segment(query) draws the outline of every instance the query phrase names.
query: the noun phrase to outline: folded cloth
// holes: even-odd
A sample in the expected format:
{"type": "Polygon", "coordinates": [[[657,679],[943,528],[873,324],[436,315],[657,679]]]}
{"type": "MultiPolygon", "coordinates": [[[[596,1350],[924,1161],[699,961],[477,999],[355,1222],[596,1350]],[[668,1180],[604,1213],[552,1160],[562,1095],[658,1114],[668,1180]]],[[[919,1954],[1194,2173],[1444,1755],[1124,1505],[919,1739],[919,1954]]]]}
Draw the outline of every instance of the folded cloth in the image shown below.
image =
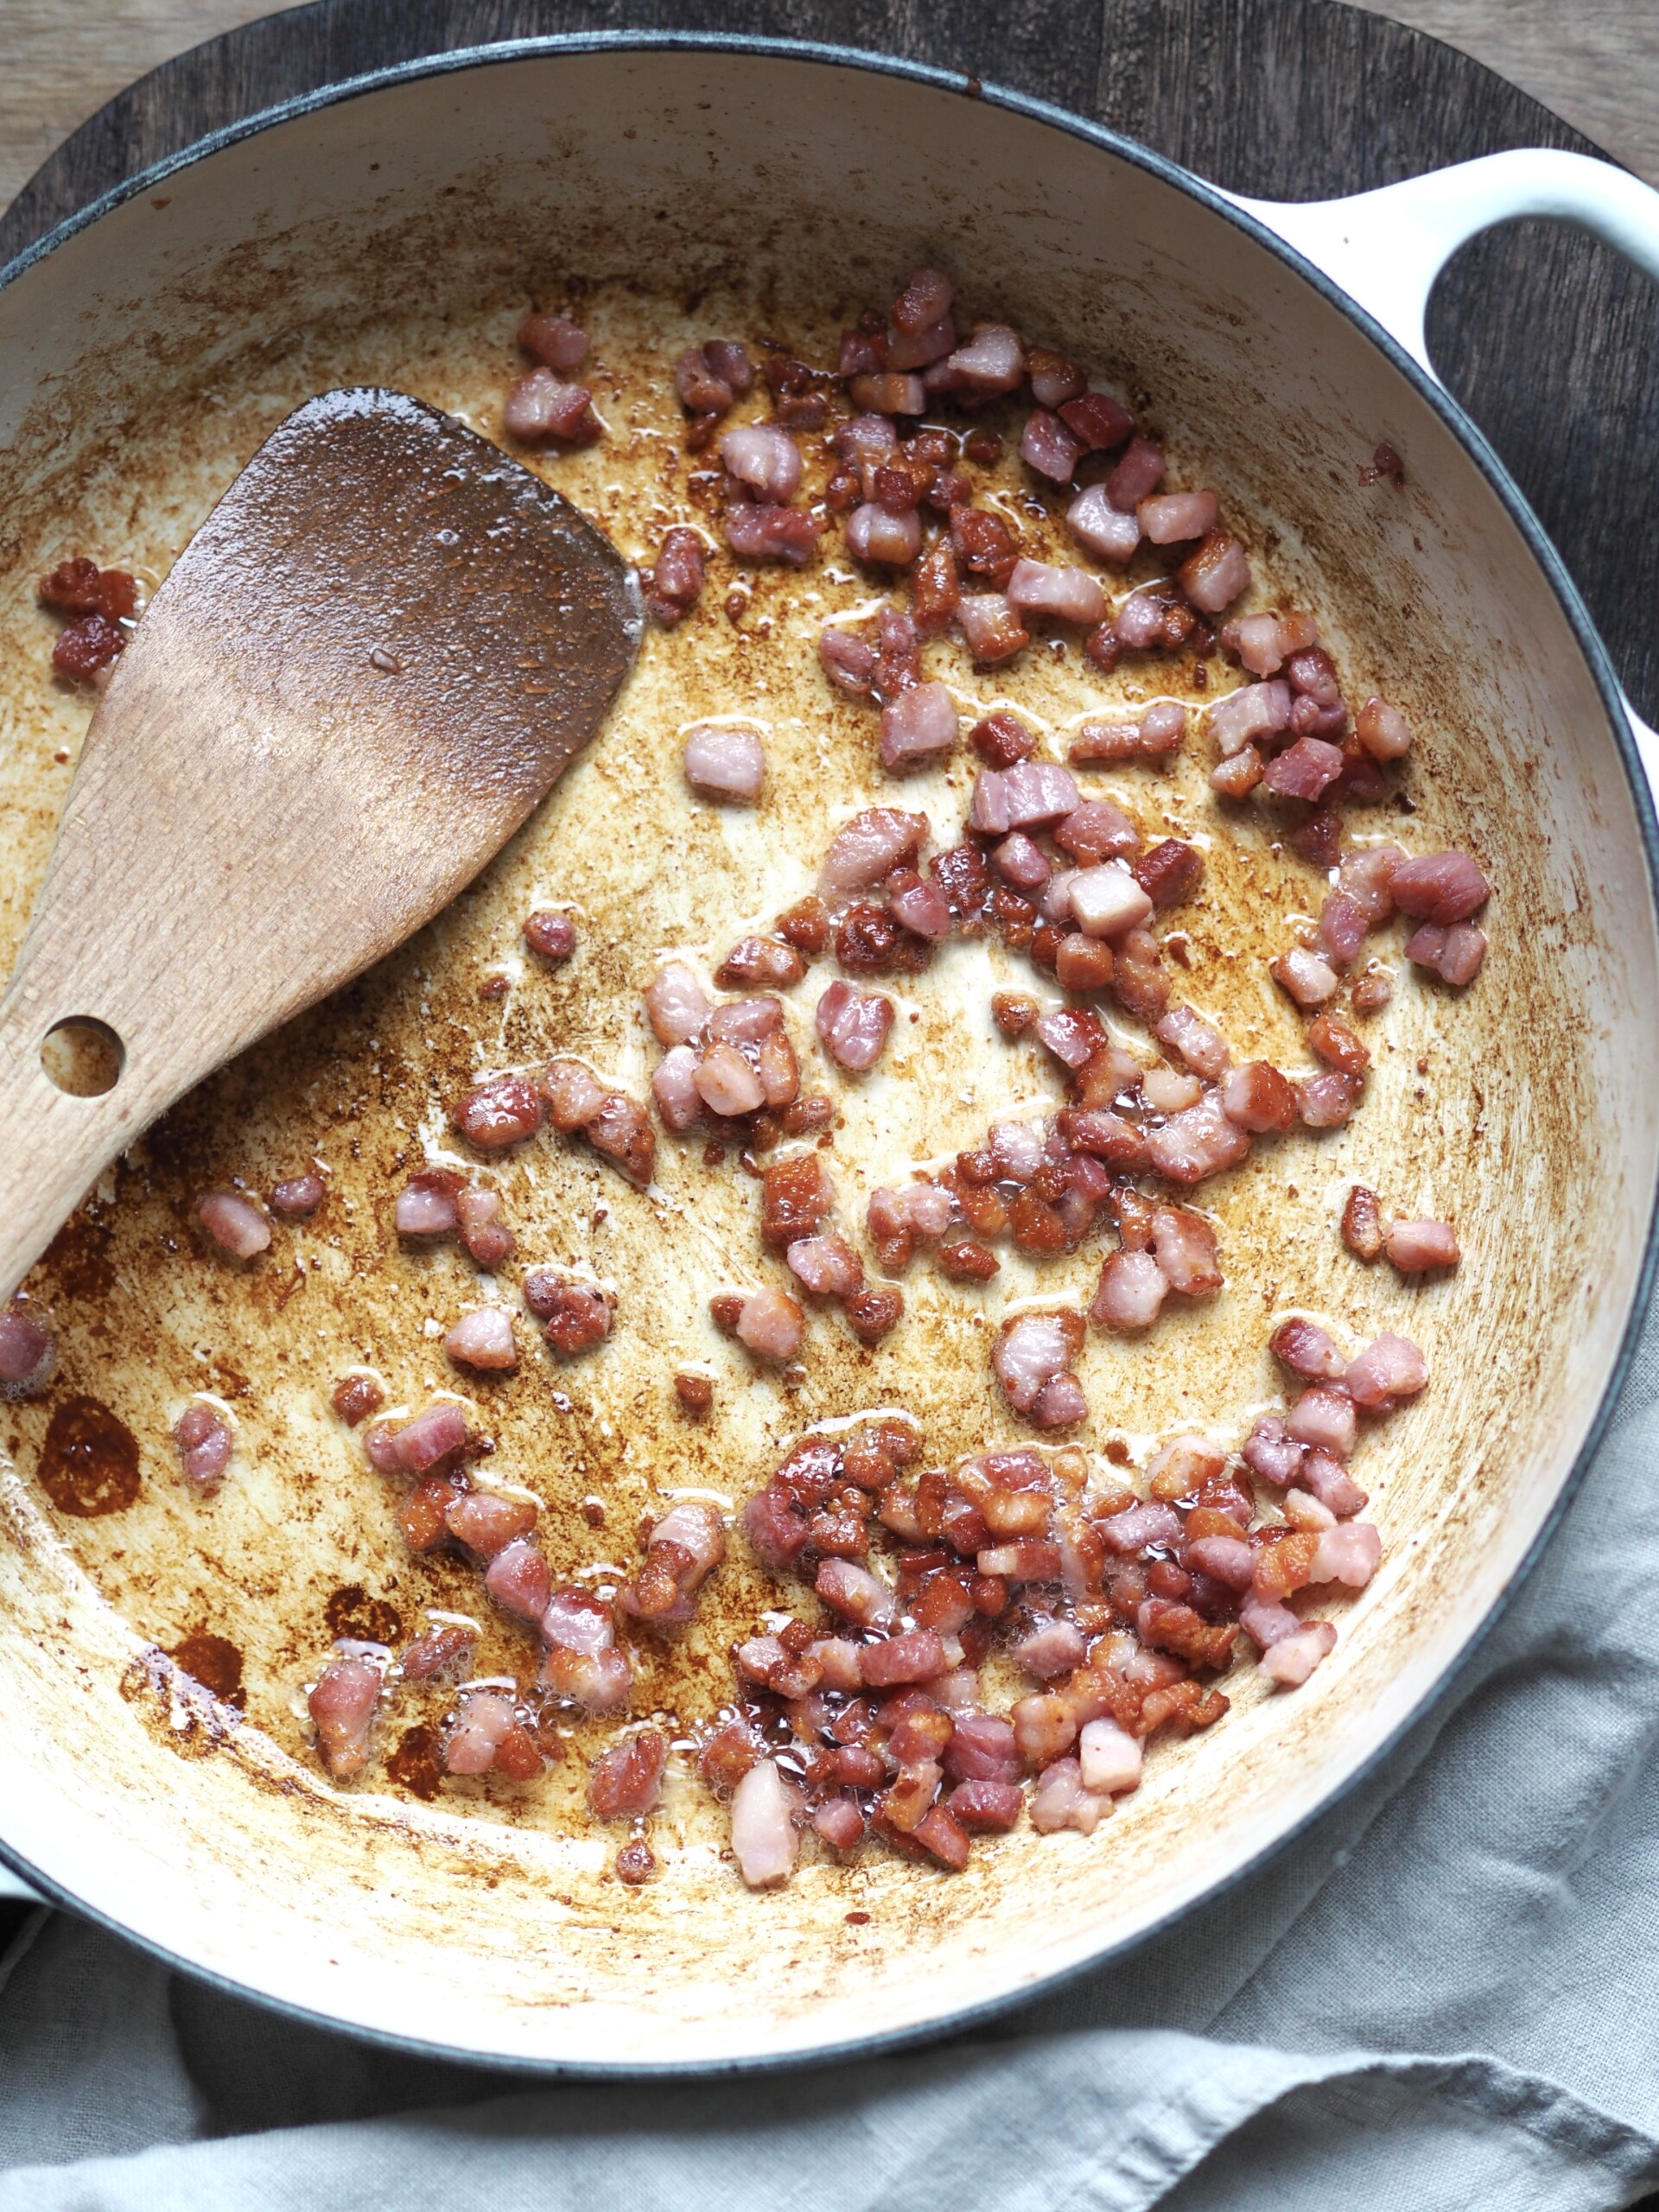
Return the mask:
{"type": "Polygon", "coordinates": [[[1587,2212],[1625,2205],[1659,2178],[1659,1323],[1652,1313],[1605,1443],[1531,1580],[1444,1698],[1374,1776],[1251,1881],[1134,1955],[949,2044],[738,2082],[542,2085],[397,2056],[272,2016],[185,1980],[70,1916],[37,1913],[0,1971],[0,2212],[495,2212],[505,2203],[569,2212],[1587,2212]]]}

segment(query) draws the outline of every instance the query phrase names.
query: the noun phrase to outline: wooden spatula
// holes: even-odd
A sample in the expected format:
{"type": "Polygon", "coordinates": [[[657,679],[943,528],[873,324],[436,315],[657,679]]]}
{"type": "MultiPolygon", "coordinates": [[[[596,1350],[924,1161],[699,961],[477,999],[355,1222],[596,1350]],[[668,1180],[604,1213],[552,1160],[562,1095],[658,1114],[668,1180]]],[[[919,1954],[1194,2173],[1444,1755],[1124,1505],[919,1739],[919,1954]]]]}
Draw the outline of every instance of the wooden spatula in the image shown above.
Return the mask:
{"type": "Polygon", "coordinates": [[[24,945],[0,1008],[0,1294],[9,1294],[105,1166],[206,1072],[371,964],[438,912],[501,846],[594,733],[630,667],[643,624],[636,580],[607,538],[519,464],[450,418],[398,392],[362,389],[324,394],[283,422],[226,493],[154,597],[93,715],[24,945]],[[63,1040],[103,1039],[111,1087],[93,1096],[67,1092],[63,1040]]]}

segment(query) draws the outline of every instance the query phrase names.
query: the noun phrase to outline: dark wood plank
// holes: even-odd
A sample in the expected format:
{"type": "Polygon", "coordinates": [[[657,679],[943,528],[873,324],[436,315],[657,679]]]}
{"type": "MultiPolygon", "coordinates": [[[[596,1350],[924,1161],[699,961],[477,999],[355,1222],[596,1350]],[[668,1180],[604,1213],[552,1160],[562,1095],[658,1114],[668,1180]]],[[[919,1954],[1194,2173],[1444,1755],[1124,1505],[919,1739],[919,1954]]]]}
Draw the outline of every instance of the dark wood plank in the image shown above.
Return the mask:
{"type": "MultiPolygon", "coordinates": [[[[1449,162],[1521,144],[1597,150],[1548,110],[1465,55],[1382,17],[1325,0],[315,0],[315,4],[247,26],[163,66],[119,97],[67,142],[0,220],[0,261],[132,172],[236,118],[330,82],[423,54],[513,37],[594,29],[707,28],[870,47],[1003,83],[1098,118],[1235,189],[1298,200],[1370,188],[1449,162]]],[[[1659,720],[1659,531],[1654,521],[1659,425],[1659,290],[1598,245],[1558,226],[1529,222],[1481,238],[1463,251],[1439,287],[1430,318],[1431,346],[1447,381],[1492,440],[1561,548],[1638,705],[1659,720]]]]}

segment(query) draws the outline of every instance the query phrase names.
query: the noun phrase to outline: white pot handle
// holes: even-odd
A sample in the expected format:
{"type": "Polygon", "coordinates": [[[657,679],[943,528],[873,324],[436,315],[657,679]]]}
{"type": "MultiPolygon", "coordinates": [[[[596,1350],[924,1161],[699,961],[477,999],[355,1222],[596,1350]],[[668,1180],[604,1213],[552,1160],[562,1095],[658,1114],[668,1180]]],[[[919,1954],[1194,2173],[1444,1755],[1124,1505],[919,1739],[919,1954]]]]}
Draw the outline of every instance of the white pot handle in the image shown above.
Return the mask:
{"type": "MultiPolygon", "coordinates": [[[[1297,250],[1366,310],[1431,376],[1435,374],[1425,345],[1425,315],[1433,285],[1447,260],[1468,238],[1497,224],[1526,216],[1548,216],[1573,223],[1599,237],[1656,279],[1659,279],[1659,192],[1607,162],[1560,149],[1521,149],[1497,153],[1357,195],[1322,202],[1282,203],[1224,195],[1297,250]]],[[[1624,701],[1627,718],[1655,793],[1659,797],[1659,736],[1624,701]]]]}

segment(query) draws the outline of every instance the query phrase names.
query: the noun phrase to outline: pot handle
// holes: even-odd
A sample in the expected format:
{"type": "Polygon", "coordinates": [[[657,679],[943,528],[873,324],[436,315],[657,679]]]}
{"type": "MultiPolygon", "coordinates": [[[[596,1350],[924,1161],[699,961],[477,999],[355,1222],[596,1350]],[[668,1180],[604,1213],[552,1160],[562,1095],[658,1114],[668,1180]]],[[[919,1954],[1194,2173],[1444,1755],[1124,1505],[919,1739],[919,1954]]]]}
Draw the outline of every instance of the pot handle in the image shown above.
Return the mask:
{"type": "MultiPolygon", "coordinates": [[[[1607,161],[1564,150],[1537,149],[1499,152],[1360,194],[1321,202],[1286,203],[1224,195],[1313,263],[1371,315],[1432,376],[1436,375],[1425,343],[1425,315],[1432,288],[1445,264],[1465,242],[1489,226],[1527,216],[1548,216],[1572,222],[1599,237],[1659,281],[1659,192],[1607,161]]],[[[1659,734],[1638,717],[1625,699],[1624,709],[1651,786],[1659,797],[1659,734]]]]}

